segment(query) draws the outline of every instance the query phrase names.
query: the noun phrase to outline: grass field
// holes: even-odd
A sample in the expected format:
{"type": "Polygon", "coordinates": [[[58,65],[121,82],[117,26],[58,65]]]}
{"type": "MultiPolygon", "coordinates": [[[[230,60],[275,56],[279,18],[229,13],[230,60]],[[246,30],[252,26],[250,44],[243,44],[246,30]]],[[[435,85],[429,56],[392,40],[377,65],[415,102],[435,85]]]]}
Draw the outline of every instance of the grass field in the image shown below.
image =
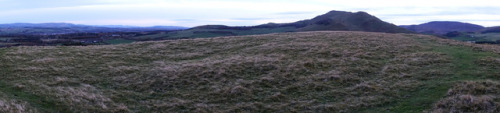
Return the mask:
{"type": "Polygon", "coordinates": [[[465,36],[461,36],[453,38],[453,39],[463,41],[490,41],[494,42],[498,40],[500,40],[500,33],[486,33],[484,34],[470,34],[468,35],[472,35],[475,37],[465,36]]]}
{"type": "Polygon", "coordinates": [[[130,44],[75,47],[24,47],[0,48],[0,70],[2,78],[0,82],[0,112],[395,112],[399,113],[428,112],[499,112],[500,94],[500,47],[493,45],[477,45],[423,35],[358,32],[307,32],[228,37],[147,42],[137,42],[130,44]]]}
{"type": "Polygon", "coordinates": [[[487,33],[483,34],[477,35],[477,37],[482,37],[487,40],[493,41],[500,40],[500,33],[487,33]]]}
{"type": "Polygon", "coordinates": [[[0,42],[0,46],[12,46],[17,44],[19,43],[6,43],[0,42]]]}
{"type": "Polygon", "coordinates": [[[9,37],[0,37],[0,41],[7,41],[13,38],[9,37]]]}
{"type": "Polygon", "coordinates": [[[223,29],[203,29],[199,28],[195,29],[191,29],[180,31],[175,32],[161,33],[150,35],[140,36],[136,37],[132,37],[132,39],[138,40],[157,39],[176,39],[188,37],[195,38],[205,38],[223,36],[232,36],[239,35],[237,36],[246,35],[256,35],[260,34],[277,33],[288,32],[296,30],[296,28],[292,27],[281,27],[279,28],[254,28],[250,30],[243,30],[223,29]]]}
{"type": "Polygon", "coordinates": [[[126,44],[134,42],[133,40],[121,39],[113,39],[109,40],[105,40],[104,43],[113,44],[126,44]]]}

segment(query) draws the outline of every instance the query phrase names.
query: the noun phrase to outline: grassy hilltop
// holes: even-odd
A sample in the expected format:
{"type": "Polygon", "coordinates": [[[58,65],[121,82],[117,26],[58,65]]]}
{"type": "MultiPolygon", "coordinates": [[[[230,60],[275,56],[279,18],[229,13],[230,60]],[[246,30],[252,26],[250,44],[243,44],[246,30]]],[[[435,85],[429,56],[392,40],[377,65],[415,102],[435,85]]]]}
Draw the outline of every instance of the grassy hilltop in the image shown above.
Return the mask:
{"type": "Polygon", "coordinates": [[[155,42],[137,42],[132,44],[76,47],[22,47],[0,48],[0,112],[400,112],[499,112],[500,96],[500,47],[491,45],[478,45],[443,39],[425,35],[330,31],[332,32],[305,32],[229,37],[161,41],[155,42]]]}

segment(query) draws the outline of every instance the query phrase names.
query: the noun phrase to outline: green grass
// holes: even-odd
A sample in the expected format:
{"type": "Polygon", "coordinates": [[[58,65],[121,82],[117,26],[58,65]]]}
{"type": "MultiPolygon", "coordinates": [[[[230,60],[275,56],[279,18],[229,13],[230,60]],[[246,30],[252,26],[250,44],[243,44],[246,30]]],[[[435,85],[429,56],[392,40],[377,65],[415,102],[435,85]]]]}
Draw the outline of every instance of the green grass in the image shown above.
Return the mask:
{"type": "Polygon", "coordinates": [[[477,35],[477,37],[481,37],[487,40],[493,41],[500,40],[500,33],[484,33],[486,34],[481,34],[477,35]]]}
{"type": "Polygon", "coordinates": [[[113,39],[109,40],[105,40],[104,42],[110,44],[126,44],[134,42],[133,40],[121,39],[113,39]]]}
{"type": "MultiPolygon", "coordinates": [[[[0,41],[8,41],[14,38],[10,37],[0,37],[0,41]]],[[[0,46],[4,46],[13,45],[17,43],[8,43],[0,42],[0,46]]]]}
{"type": "Polygon", "coordinates": [[[461,36],[452,38],[453,39],[463,41],[491,41],[496,42],[494,41],[500,40],[500,33],[490,33],[480,34],[477,33],[473,34],[468,34],[467,36],[461,36]],[[472,37],[468,36],[468,35],[472,35],[475,37],[472,37]]]}
{"type": "Polygon", "coordinates": [[[254,35],[261,34],[276,33],[280,33],[294,31],[297,29],[293,27],[281,27],[279,28],[258,28],[250,30],[238,30],[232,31],[235,33],[239,35],[254,35]]]}
{"type": "Polygon", "coordinates": [[[0,37],[0,41],[7,41],[13,38],[9,37],[0,37]]]}
{"type": "MultiPolygon", "coordinates": [[[[52,100],[48,99],[44,97],[38,96],[29,92],[25,92],[22,88],[14,86],[10,84],[9,85],[7,80],[6,82],[4,79],[0,79],[0,94],[4,94],[9,99],[21,101],[28,102],[31,107],[35,107],[38,109],[35,111],[44,112],[71,112],[67,109],[68,107],[66,106],[54,106],[55,104],[56,103],[52,100]]],[[[0,76],[5,77],[11,73],[12,73],[12,68],[8,66],[3,65],[1,65],[8,62],[2,60],[1,58],[0,60],[2,64],[0,64],[0,76]]],[[[2,58],[6,51],[6,49],[0,48],[0,58],[1,56],[2,58]]],[[[1,109],[0,107],[0,111],[5,112],[2,107],[1,109]]],[[[25,109],[19,109],[19,111],[25,111],[25,109]]],[[[0,95],[0,99],[4,99],[1,97],[0,95]]]]}
{"type": "MultiPolygon", "coordinates": [[[[265,112],[415,112],[442,110],[437,104],[445,104],[455,97],[449,97],[449,90],[461,89],[456,85],[465,81],[491,80],[495,85],[499,73],[495,72],[500,66],[494,63],[489,64],[483,62],[495,62],[500,56],[488,50],[498,48],[494,46],[470,45],[423,35],[356,32],[304,32],[300,33],[286,33],[248,36],[143,42],[129,44],[77,47],[17,47],[0,49],[1,70],[3,78],[0,82],[0,99],[14,100],[28,103],[26,107],[43,112],[72,112],[76,111],[87,112],[265,112]]],[[[497,102],[486,97],[482,100],[497,102]]]]}
{"type": "Polygon", "coordinates": [[[441,67],[444,69],[450,69],[449,72],[453,72],[449,75],[440,77],[435,79],[429,80],[424,81],[419,88],[409,92],[403,92],[410,98],[405,98],[395,103],[387,104],[388,105],[372,108],[368,108],[363,112],[373,112],[372,110],[379,112],[393,112],[398,113],[402,112],[409,113],[416,113],[431,109],[433,107],[433,103],[435,103],[445,96],[448,90],[453,87],[453,85],[459,82],[475,80],[498,79],[493,77],[487,77],[495,74],[490,71],[486,71],[479,69],[484,66],[482,66],[477,63],[477,61],[483,58],[489,57],[500,58],[500,57],[497,53],[489,52],[484,52],[476,50],[470,47],[466,47],[457,45],[440,45],[436,42],[428,40],[417,38],[413,38],[418,40],[418,42],[424,45],[433,48],[429,51],[439,52],[445,54],[451,58],[451,64],[448,66],[452,68],[441,67]]]}
{"type": "Polygon", "coordinates": [[[182,31],[163,33],[134,37],[131,38],[139,40],[150,39],[168,39],[187,38],[185,37],[192,38],[203,38],[216,37],[227,36],[236,35],[240,36],[247,35],[255,35],[273,33],[281,33],[286,32],[293,31],[297,30],[293,27],[282,27],[278,28],[256,28],[249,30],[241,30],[221,29],[191,29],[182,31]],[[227,32],[227,33],[210,33],[210,31],[227,32]],[[226,34],[228,33],[232,33],[233,34],[226,34]]]}
{"type": "MultiPolygon", "coordinates": [[[[40,96],[33,94],[29,92],[25,92],[20,89],[13,86],[8,85],[5,81],[0,81],[0,91],[2,91],[2,93],[7,94],[9,99],[11,99],[23,101],[30,103],[30,106],[33,107],[37,108],[38,111],[43,112],[72,112],[68,110],[69,106],[60,105],[56,106],[56,102],[54,100],[40,96]]],[[[4,71],[6,70],[1,70],[4,71]]]]}
{"type": "Polygon", "coordinates": [[[464,41],[474,41],[478,40],[478,39],[470,37],[462,36],[458,36],[460,37],[456,37],[452,38],[455,40],[464,41]]]}

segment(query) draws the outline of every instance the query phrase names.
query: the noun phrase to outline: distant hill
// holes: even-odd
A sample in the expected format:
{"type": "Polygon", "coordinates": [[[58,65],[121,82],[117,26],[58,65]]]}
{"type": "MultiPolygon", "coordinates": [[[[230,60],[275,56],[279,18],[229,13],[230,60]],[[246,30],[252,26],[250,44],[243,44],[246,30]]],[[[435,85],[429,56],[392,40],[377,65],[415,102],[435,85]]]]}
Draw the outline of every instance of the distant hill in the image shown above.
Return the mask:
{"type": "Polygon", "coordinates": [[[97,27],[101,27],[114,28],[123,28],[138,29],[154,29],[169,30],[179,30],[188,29],[188,27],[174,26],[159,26],[143,27],[135,26],[119,25],[97,25],[97,27]]]}
{"type": "Polygon", "coordinates": [[[124,26],[117,25],[103,26],[81,25],[74,24],[68,23],[42,23],[38,24],[28,23],[14,23],[12,24],[0,24],[0,35],[15,35],[20,34],[24,35],[37,34],[42,34],[65,33],[87,33],[110,32],[139,32],[146,31],[169,30],[178,30],[187,29],[186,27],[170,26],[160,26],[146,27],[124,26]]]}
{"type": "Polygon", "coordinates": [[[271,23],[254,26],[236,26],[214,25],[207,25],[195,27],[184,31],[172,32],[147,36],[136,37],[141,40],[148,39],[166,39],[189,38],[211,37],[220,36],[229,36],[246,35],[263,34],[272,33],[289,32],[312,31],[363,31],[374,32],[397,33],[412,33],[412,32],[403,28],[397,26],[393,24],[385,22],[365,12],[357,12],[331,11],[327,13],[316,17],[312,19],[304,20],[291,23],[271,23]]]}
{"type": "Polygon", "coordinates": [[[488,27],[482,30],[481,29],[481,33],[500,33],[500,26],[496,26],[494,27],[488,27]]]}
{"type": "Polygon", "coordinates": [[[480,25],[473,24],[460,22],[448,21],[435,21],[417,25],[405,25],[399,26],[418,33],[435,35],[440,37],[445,38],[468,42],[482,44],[500,44],[500,26],[494,27],[484,27],[480,25]]]}
{"type": "Polygon", "coordinates": [[[309,20],[304,20],[292,23],[286,23],[282,24],[272,23],[254,26],[248,27],[234,27],[218,25],[213,25],[199,26],[192,29],[231,29],[250,30],[256,28],[271,28],[292,27],[297,28],[293,31],[355,31],[366,31],[375,32],[398,33],[408,33],[410,32],[397,26],[380,20],[380,19],[365,12],[356,12],[356,13],[340,11],[331,11],[323,15],[321,15],[309,20]]]}
{"type": "Polygon", "coordinates": [[[39,24],[31,23],[13,23],[11,24],[0,24],[0,28],[23,28],[30,27],[35,28],[39,27],[44,28],[57,28],[74,27],[89,27],[91,26],[79,25],[68,23],[37,23],[39,24]]]}
{"type": "Polygon", "coordinates": [[[480,30],[484,28],[484,27],[479,25],[467,23],[450,21],[432,21],[434,22],[423,23],[425,24],[413,25],[405,25],[399,26],[418,33],[433,34],[439,35],[443,35],[447,33],[455,31],[462,32],[475,32],[480,30]]]}
{"type": "Polygon", "coordinates": [[[457,31],[446,33],[448,34],[442,35],[448,38],[463,41],[472,42],[482,44],[500,44],[500,26],[496,26],[498,27],[489,27],[479,30],[478,30],[475,32],[457,32],[457,31]]]}
{"type": "Polygon", "coordinates": [[[393,24],[385,22],[365,12],[357,12],[355,13],[339,11],[331,11],[323,15],[318,16],[310,20],[306,20],[293,23],[291,24],[304,25],[297,30],[302,31],[319,31],[324,30],[345,31],[364,31],[375,32],[398,33],[408,33],[410,32],[393,24]]]}

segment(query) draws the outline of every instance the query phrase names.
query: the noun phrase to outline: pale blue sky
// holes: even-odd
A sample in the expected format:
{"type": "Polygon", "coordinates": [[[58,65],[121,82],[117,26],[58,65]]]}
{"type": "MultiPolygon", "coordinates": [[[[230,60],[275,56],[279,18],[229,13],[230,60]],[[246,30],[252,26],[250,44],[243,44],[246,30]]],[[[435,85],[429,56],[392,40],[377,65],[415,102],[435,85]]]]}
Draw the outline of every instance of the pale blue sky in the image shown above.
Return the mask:
{"type": "Polygon", "coordinates": [[[500,26],[500,0],[420,0],[416,1],[394,0],[0,0],[0,23],[16,23],[20,22],[27,23],[62,22],[81,24],[94,25],[123,25],[146,26],[160,25],[183,26],[190,27],[209,24],[218,24],[236,26],[242,26],[255,25],[273,22],[278,23],[293,22],[305,19],[309,19],[332,10],[349,11],[353,12],[360,11],[364,11],[376,16],[385,21],[399,25],[416,24],[432,21],[457,21],[466,22],[488,26],[500,26]]]}

